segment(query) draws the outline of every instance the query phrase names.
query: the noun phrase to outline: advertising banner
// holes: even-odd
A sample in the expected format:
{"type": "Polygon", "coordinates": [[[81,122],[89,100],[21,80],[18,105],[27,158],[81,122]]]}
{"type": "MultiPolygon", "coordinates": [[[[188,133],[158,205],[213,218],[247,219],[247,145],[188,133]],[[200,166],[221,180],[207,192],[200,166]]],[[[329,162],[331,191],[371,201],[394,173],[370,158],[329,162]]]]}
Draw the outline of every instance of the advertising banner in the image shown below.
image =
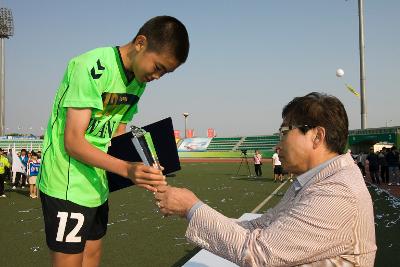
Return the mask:
{"type": "Polygon", "coordinates": [[[191,152],[206,151],[206,150],[208,146],[211,141],[211,138],[187,138],[186,140],[185,138],[178,148],[178,151],[181,152],[191,152]]]}

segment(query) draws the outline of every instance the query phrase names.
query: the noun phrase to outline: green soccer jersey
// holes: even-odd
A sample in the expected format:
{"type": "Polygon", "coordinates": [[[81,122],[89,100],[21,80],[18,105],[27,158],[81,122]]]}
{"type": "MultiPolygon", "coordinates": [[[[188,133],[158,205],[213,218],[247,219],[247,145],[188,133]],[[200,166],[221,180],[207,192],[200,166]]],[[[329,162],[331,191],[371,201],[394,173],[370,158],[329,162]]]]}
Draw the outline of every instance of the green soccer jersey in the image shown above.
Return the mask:
{"type": "Polygon", "coordinates": [[[64,131],[66,120],[67,108],[91,108],[92,114],[85,136],[89,143],[105,152],[114,132],[120,123],[127,123],[132,120],[133,116],[137,111],[137,104],[145,88],[145,83],[141,83],[134,79],[131,83],[127,80],[118,48],[107,47],[95,49],[72,59],[69,63],[56,95],[55,100],[43,143],[43,154],[41,167],[38,177],[38,186],[41,191],[50,196],[70,201],[86,207],[98,207],[108,199],[108,184],[104,170],[88,165],[69,156],[66,152],[64,146],[64,131]]]}

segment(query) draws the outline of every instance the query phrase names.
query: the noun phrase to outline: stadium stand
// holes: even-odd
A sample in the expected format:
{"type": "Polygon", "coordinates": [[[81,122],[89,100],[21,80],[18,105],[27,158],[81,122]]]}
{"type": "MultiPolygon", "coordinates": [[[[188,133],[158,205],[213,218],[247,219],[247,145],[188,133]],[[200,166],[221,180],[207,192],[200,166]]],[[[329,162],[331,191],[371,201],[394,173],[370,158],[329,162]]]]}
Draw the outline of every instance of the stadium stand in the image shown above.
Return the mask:
{"type": "Polygon", "coordinates": [[[232,151],[233,149],[236,145],[242,138],[243,137],[233,137],[229,138],[213,138],[210,143],[207,149],[207,151],[232,151]]]}
{"type": "Polygon", "coordinates": [[[14,146],[17,151],[18,151],[22,149],[33,150],[37,151],[42,149],[42,146],[43,140],[39,139],[25,139],[19,138],[17,139],[1,139],[0,142],[0,147],[4,150],[12,149],[14,146]]]}
{"type": "Polygon", "coordinates": [[[222,138],[213,138],[208,147],[206,151],[228,151],[249,150],[261,150],[268,151],[273,150],[276,145],[279,141],[279,135],[269,135],[267,136],[250,136],[244,137],[222,138]]]}
{"type": "MultiPolygon", "coordinates": [[[[244,150],[252,151],[257,150],[268,152],[272,151],[279,142],[279,136],[275,134],[271,135],[253,136],[231,137],[214,137],[207,148],[207,152],[232,152],[244,150]]],[[[348,144],[352,151],[368,151],[369,147],[379,142],[388,142],[395,145],[400,146],[400,126],[392,126],[394,127],[371,128],[363,130],[359,129],[349,131],[349,139],[348,144]]],[[[35,138],[15,138],[9,139],[6,137],[0,137],[0,146],[3,150],[15,147],[17,151],[23,148],[29,150],[41,150],[43,140],[35,138]]],[[[183,139],[177,141],[177,148],[183,140],[183,139]]]]}
{"type": "Polygon", "coordinates": [[[268,136],[251,136],[245,137],[244,141],[239,145],[237,149],[240,150],[273,150],[279,141],[279,136],[277,135],[270,135],[268,136]]]}

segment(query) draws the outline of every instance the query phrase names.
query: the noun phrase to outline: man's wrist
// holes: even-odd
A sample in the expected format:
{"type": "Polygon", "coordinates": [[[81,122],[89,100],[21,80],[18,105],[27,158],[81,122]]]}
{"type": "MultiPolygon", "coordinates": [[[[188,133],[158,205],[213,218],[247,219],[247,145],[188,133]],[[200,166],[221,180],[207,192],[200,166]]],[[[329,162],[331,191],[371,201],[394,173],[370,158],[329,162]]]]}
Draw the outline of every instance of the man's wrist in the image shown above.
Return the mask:
{"type": "Polygon", "coordinates": [[[193,216],[195,212],[195,211],[203,205],[205,204],[200,200],[196,200],[198,201],[194,203],[196,204],[193,204],[186,214],[186,217],[189,222],[193,216]]]}

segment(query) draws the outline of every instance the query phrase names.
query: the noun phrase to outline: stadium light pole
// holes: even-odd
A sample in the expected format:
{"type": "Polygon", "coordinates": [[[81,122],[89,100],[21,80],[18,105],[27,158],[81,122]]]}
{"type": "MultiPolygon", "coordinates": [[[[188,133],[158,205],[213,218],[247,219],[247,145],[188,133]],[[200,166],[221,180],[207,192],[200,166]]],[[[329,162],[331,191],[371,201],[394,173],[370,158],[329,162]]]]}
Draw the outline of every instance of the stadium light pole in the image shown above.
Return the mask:
{"type": "Polygon", "coordinates": [[[0,8],[0,136],[3,136],[5,133],[5,68],[4,43],[4,39],[13,36],[14,32],[13,18],[11,10],[7,8],[0,8]]]}
{"type": "Polygon", "coordinates": [[[367,113],[366,111],[367,107],[366,103],[365,80],[366,80],[365,75],[365,69],[364,52],[365,48],[364,33],[364,1],[362,0],[358,0],[359,23],[359,36],[360,70],[360,90],[361,112],[361,129],[363,129],[367,128],[367,113]]]}
{"type": "Polygon", "coordinates": [[[185,122],[185,134],[184,135],[186,140],[187,136],[187,118],[189,115],[189,113],[188,112],[184,112],[183,114],[185,122]]]}

